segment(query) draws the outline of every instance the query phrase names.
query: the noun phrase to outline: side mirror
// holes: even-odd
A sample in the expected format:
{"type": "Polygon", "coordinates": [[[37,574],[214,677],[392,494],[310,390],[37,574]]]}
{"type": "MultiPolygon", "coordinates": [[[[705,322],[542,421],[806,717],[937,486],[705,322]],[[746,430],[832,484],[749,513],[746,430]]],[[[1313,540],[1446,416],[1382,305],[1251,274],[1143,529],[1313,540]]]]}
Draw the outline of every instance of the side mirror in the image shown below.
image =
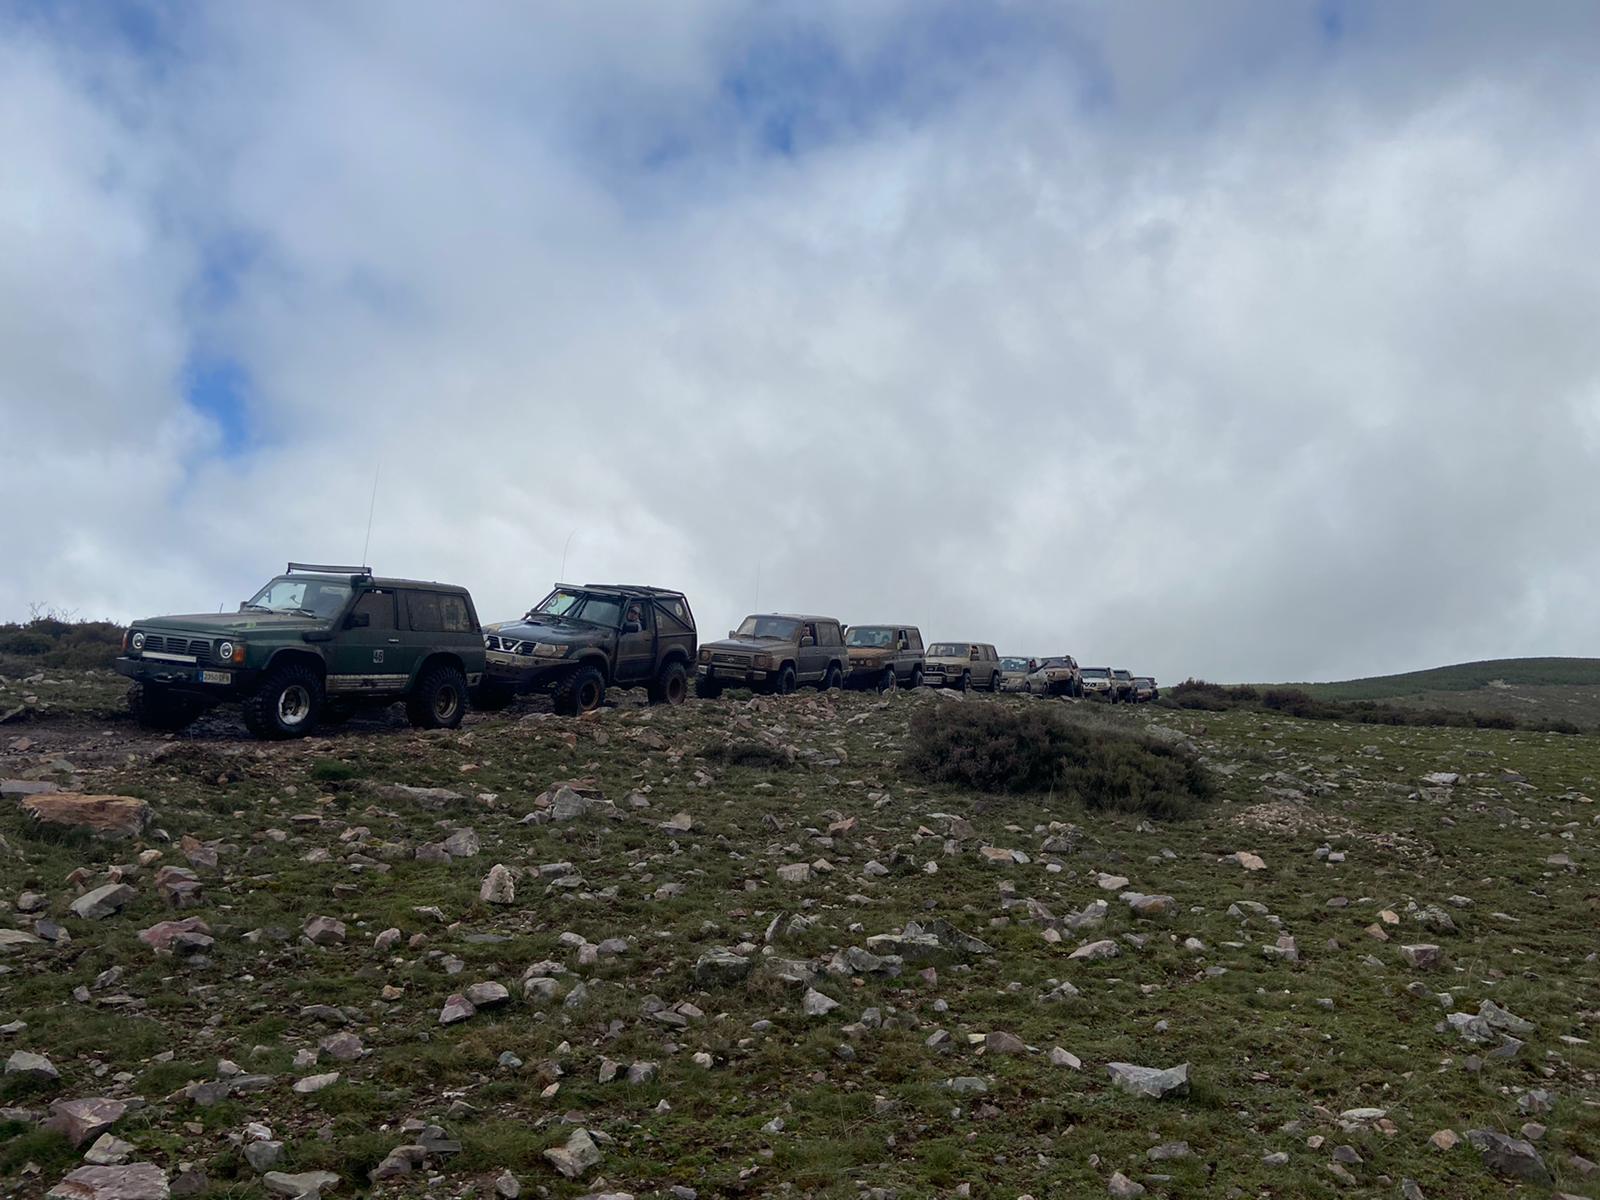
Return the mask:
{"type": "Polygon", "coordinates": [[[736,630],[729,630],[727,635],[729,639],[735,639],[738,635],[736,630]]]}
{"type": "Polygon", "coordinates": [[[370,626],[371,620],[370,614],[364,613],[351,613],[346,618],[344,625],[346,629],[365,628],[370,626]]]}
{"type": "Polygon", "coordinates": [[[236,611],[242,612],[246,611],[247,602],[240,601],[238,607],[236,611]]]}
{"type": "Polygon", "coordinates": [[[812,647],[816,644],[815,638],[808,635],[801,638],[799,644],[801,648],[812,647]]]}
{"type": "Polygon", "coordinates": [[[637,621],[629,621],[624,624],[623,628],[623,632],[629,634],[633,634],[642,632],[642,624],[637,621]]]}

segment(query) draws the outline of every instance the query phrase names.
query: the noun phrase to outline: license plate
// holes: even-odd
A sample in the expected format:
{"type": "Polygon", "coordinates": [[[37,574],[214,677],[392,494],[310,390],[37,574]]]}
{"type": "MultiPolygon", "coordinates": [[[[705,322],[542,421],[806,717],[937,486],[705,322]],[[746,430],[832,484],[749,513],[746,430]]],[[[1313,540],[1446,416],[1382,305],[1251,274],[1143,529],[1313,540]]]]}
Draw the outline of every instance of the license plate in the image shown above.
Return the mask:
{"type": "Polygon", "coordinates": [[[224,671],[202,670],[199,674],[200,683],[208,684],[229,685],[232,681],[231,672],[224,671]]]}

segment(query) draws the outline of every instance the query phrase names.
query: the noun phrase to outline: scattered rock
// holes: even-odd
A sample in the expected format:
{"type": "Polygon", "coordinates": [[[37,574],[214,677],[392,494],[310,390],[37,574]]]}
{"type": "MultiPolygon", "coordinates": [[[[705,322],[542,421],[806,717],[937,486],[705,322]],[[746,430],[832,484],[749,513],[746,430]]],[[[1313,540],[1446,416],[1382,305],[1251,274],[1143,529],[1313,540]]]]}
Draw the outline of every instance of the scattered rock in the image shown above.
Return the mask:
{"type": "Polygon", "coordinates": [[[570,1179],[577,1179],[601,1161],[601,1153],[587,1130],[580,1127],[573,1132],[563,1146],[546,1149],[542,1156],[552,1164],[559,1173],[570,1179]]]}
{"type": "Polygon", "coordinates": [[[1480,1129],[1466,1132],[1465,1138],[1480,1151],[1485,1168],[1496,1175],[1548,1187],[1552,1181],[1549,1170],[1532,1144],[1492,1130],[1480,1129]]]}
{"type": "Polygon", "coordinates": [[[1144,1067],[1126,1063],[1113,1062],[1106,1065],[1114,1087],[1132,1094],[1149,1098],[1161,1099],[1171,1096],[1185,1096],[1189,1090],[1189,1064],[1185,1063],[1171,1068],[1163,1069],[1144,1067]]]}
{"type": "Polygon", "coordinates": [[[503,864],[497,863],[491,868],[482,881],[480,889],[480,900],[485,903],[505,906],[515,903],[515,879],[513,871],[503,864]]]}
{"type": "Polygon", "coordinates": [[[97,838],[112,840],[137,836],[145,829],[152,817],[151,807],[144,801],[133,797],[114,795],[95,795],[70,792],[45,792],[21,797],[20,804],[22,811],[40,826],[86,831],[97,838]]]}
{"type": "Polygon", "coordinates": [[[125,1165],[89,1166],[79,1168],[67,1174],[47,1195],[54,1200],[168,1200],[170,1189],[166,1172],[151,1162],[125,1165]]]}
{"type": "Polygon", "coordinates": [[[117,913],[137,895],[134,889],[124,884],[108,884],[94,889],[75,899],[69,907],[73,914],[84,919],[103,919],[117,913]]]}

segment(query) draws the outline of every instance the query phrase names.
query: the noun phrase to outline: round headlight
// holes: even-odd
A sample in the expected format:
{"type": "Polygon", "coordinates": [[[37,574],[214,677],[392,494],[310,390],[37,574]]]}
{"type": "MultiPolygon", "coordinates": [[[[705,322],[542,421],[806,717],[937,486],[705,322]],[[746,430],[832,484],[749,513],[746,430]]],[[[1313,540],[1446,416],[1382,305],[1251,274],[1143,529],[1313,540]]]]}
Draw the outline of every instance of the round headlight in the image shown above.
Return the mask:
{"type": "Polygon", "coordinates": [[[217,645],[216,653],[218,658],[223,660],[227,660],[232,658],[234,651],[233,643],[229,641],[223,641],[217,645]]]}
{"type": "Polygon", "coordinates": [[[131,635],[130,645],[133,650],[138,651],[142,650],[144,646],[146,638],[144,632],[136,632],[131,635]]]}

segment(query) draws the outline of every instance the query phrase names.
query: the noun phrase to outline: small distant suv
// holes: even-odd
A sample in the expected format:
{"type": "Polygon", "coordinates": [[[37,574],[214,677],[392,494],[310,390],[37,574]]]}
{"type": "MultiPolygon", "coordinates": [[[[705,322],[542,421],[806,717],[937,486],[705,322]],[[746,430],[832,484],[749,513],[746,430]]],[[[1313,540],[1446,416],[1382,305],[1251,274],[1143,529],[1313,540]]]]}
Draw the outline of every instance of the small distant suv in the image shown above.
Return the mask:
{"type": "Polygon", "coordinates": [[[687,696],[689,675],[697,650],[697,629],[684,594],[649,586],[594,584],[581,586],[559,585],[519,620],[492,624],[483,633],[487,665],[479,697],[480,707],[501,708],[517,693],[550,691],[558,713],[576,715],[600,708],[608,687],[647,687],[652,703],[681,704],[687,696]]]}
{"type": "Polygon", "coordinates": [[[1071,655],[1050,656],[1040,662],[1028,678],[1028,690],[1037,695],[1077,698],[1082,696],[1083,690],[1080,669],[1075,659],[1071,655]]]}
{"type": "Polygon", "coordinates": [[[845,645],[849,655],[845,685],[860,688],[875,688],[883,692],[898,687],[919,687],[922,681],[925,652],[920,630],[914,625],[858,625],[849,627],[845,635],[845,645]]]}
{"type": "Polygon", "coordinates": [[[1028,691],[1028,676],[1037,668],[1038,664],[1036,659],[1011,656],[1000,658],[1002,690],[1013,691],[1028,691]]]}
{"type": "Polygon", "coordinates": [[[1136,691],[1132,675],[1129,671],[1122,669],[1112,669],[1112,675],[1113,687],[1118,701],[1128,703],[1134,702],[1136,691]]]}
{"type": "Polygon", "coordinates": [[[468,590],[449,584],[374,577],[369,568],[289,563],[285,573],[272,579],[234,613],[167,616],[135,621],[126,632],[116,670],[132,679],[127,703],[143,727],[179,731],[216,703],[239,702],[246,725],[259,738],[286,738],[306,735],[320,723],[339,723],[352,715],[358,705],[405,701],[411,724],[427,728],[455,728],[465,715],[470,688],[478,684],[485,666],[481,630],[468,590]]]}
{"type": "Polygon", "coordinates": [[[1111,669],[1103,667],[1090,667],[1080,669],[1080,694],[1086,698],[1117,702],[1120,692],[1115,683],[1111,669]]]}
{"type": "Polygon", "coordinates": [[[957,642],[940,642],[929,646],[924,668],[924,683],[936,687],[951,687],[964,691],[977,688],[989,691],[999,691],[1002,674],[999,657],[993,644],[957,642]]]}
{"type": "Polygon", "coordinates": [[[726,639],[702,645],[698,653],[696,691],[701,698],[714,699],[728,686],[744,686],[781,695],[791,693],[800,683],[812,683],[822,690],[842,687],[848,656],[841,624],[834,618],[793,614],[756,614],[747,617],[726,639]]]}
{"type": "Polygon", "coordinates": [[[1142,703],[1159,699],[1159,690],[1154,679],[1150,677],[1134,677],[1135,693],[1135,701],[1142,703]]]}

